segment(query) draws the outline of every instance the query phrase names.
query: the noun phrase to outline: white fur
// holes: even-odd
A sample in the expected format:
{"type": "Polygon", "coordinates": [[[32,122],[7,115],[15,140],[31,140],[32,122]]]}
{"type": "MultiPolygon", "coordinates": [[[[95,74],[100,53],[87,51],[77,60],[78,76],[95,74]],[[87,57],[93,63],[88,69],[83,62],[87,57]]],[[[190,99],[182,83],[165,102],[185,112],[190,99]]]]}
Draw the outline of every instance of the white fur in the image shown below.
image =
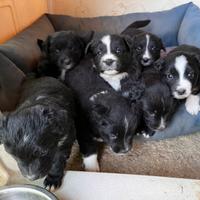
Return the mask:
{"type": "Polygon", "coordinates": [[[67,69],[62,69],[61,72],[60,78],[63,82],[65,80],[65,76],[67,69]]]}
{"type": "Polygon", "coordinates": [[[163,117],[161,117],[161,119],[159,127],[156,129],[160,130],[158,129],[164,129],[166,127],[166,123],[163,117]]]}
{"type": "Polygon", "coordinates": [[[94,140],[98,142],[103,142],[103,139],[101,138],[93,137],[93,141],[94,140]]]}
{"type": "Polygon", "coordinates": [[[97,154],[94,154],[87,157],[84,157],[83,160],[84,167],[86,171],[100,172],[98,171],[100,171],[99,164],[97,158],[97,154]]]}
{"type": "Polygon", "coordinates": [[[127,151],[129,150],[129,147],[126,141],[126,134],[128,133],[129,123],[126,116],[125,115],[124,122],[125,132],[124,141],[124,145],[127,151]]]}
{"type": "Polygon", "coordinates": [[[38,100],[46,98],[46,96],[41,95],[37,97],[36,100],[38,100]]]}
{"type": "Polygon", "coordinates": [[[128,76],[128,73],[126,72],[122,72],[124,73],[120,73],[116,75],[109,75],[104,73],[100,73],[100,76],[107,82],[112,86],[112,88],[116,90],[116,91],[120,91],[121,89],[121,80],[128,76]]]}
{"type": "Polygon", "coordinates": [[[143,137],[148,139],[149,138],[151,137],[147,134],[145,133],[141,134],[143,135],[143,137]]]}
{"type": "Polygon", "coordinates": [[[30,175],[32,176],[27,175],[26,178],[30,179],[28,180],[33,180],[35,177],[35,175],[30,175]]]}
{"type": "Polygon", "coordinates": [[[68,136],[66,134],[63,138],[62,137],[58,143],[58,147],[61,147],[64,143],[66,140],[68,136]]]}
{"type": "Polygon", "coordinates": [[[25,135],[23,138],[24,143],[26,143],[29,139],[30,138],[29,135],[25,135]]]}
{"type": "Polygon", "coordinates": [[[192,115],[197,115],[200,110],[200,106],[199,103],[200,97],[197,95],[192,95],[192,94],[186,99],[186,103],[185,104],[187,112],[188,112],[192,115]]]}
{"type": "Polygon", "coordinates": [[[105,70],[103,74],[112,75],[117,75],[119,72],[115,70],[106,70],[106,72],[105,70]]]}
{"type": "Polygon", "coordinates": [[[146,44],[145,51],[143,55],[143,58],[147,58],[150,59],[151,57],[149,50],[149,46],[150,36],[149,34],[146,34],[146,44]]]}
{"type": "Polygon", "coordinates": [[[126,116],[125,116],[124,120],[125,132],[126,134],[128,131],[129,123],[126,116]]]}
{"type": "Polygon", "coordinates": [[[106,90],[104,91],[102,91],[93,95],[88,99],[91,101],[95,101],[95,100],[98,96],[103,94],[107,94],[109,92],[106,90]]]}
{"type": "Polygon", "coordinates": [[[110,35],[107,35],[105,36],[101,39],[102,42],[106,47],[107,52],[101,57],[100,62],[101,66],[105,66],[107,65],[103,62],[106,61],[107,59],[111,59],[115,61],[115,63],[114,61],[111,67],[114,69],[116,66],[116,62],[118,59],[111,51],[111,39],[110,35]]]}
{"type": "Polygon", "coordinates": [[[175,91],[173,92],[173,96],[177,99],[183,99],[188,97],[191,93],[192,89],[192,85],[190,81],[184,76],[186,68],[188,62],[185,56],[183,55],[179,56],[175,59],[175,68],[179,75],[179,78],[178,83],[176,89],[177,90],[183,89],[186,90],[185,94],[181,95],[180,95],[175,91]]]}

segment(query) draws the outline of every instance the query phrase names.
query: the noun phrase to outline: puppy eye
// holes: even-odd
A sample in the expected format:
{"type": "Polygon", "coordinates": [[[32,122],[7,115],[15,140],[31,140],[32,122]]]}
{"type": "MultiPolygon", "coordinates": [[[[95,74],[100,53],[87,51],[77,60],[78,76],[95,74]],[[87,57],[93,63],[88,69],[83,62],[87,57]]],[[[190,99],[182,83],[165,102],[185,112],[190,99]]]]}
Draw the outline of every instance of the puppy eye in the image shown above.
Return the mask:
{"type": "Polygon", "coordinates": [[[102,51],[100,50],[98,50],[97,53],[97,55],[102,55],[102,51]]]}
{"type": "Polygon", "coordinates": [[[170,79],[168,80],[173,79],[173,75],[170,73],[169,73],[165,76],[167,76],[167,79],[170,79]]]}
{"type": "Polygon", "coordinates": [[[155,113],[151,112],[149,114],[151,117],[155,117],[155,113]]]}
{"type": "Polygon", "coordinates": [[[105,127],[106,126],[108,125],[108,122],[104,120],[102,120],[101,123],[101,125],[105,127]]]}
{"type": "Polygon", "coordinates": [[[74,50],[74,47],[73,46],[69,46],[68,49],[70,50],[74,50]]]}
{"type": "Polygon", "coordinates": [[[136,49],[136,51],[140,52],[142,49],[141,45],[140,47],[139,45],[136,49]]]}
{"type": "Polygon", "coordinates": [[[116,51],[117,54],[121,53],[121,49],[119,48],[117,48],[116,51]]]}
{"type": "Polygon", "coordinates": [[[155,49],[156,51],[156,47],[154,46],[152,46],[151,49],[152,50],[154,51],[155,49]]]}
{"type": "Polygon", "coordinates": [[[54,51],[58,54],[60,51],[61,50],[57,49],[54,51]]]}
{"type": "Polygon", "coordinates": [[[191,72],[186,75],[190,78],[193,78],[194,77],[194,73],[192,72],[191,72]]]}
{"type": "Polygon", "coordinates": [[[155,111],[149,111],[148,113],[151,117],[155,117],[157,113],[157,110],[153,110],[155,111]]]}
{"type": "Polygon", "coordinates": [[[116,139],[117,137],[117,135],[113,134],[111,134],[111,139],[116,139]]]}

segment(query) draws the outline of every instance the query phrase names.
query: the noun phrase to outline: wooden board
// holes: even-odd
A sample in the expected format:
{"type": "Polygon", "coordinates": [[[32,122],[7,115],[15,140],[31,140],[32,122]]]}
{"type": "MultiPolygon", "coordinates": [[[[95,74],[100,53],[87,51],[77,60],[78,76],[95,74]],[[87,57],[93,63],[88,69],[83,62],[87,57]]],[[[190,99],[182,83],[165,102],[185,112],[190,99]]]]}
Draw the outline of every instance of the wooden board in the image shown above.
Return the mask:
{"type": "Polygon", "coordinates": [[[9,39],[13,36],[18,32],[22,30],[31,24],[38,18],[47,11],[47,0],[0,0],[0,43],[1,43],[9,39]]]}

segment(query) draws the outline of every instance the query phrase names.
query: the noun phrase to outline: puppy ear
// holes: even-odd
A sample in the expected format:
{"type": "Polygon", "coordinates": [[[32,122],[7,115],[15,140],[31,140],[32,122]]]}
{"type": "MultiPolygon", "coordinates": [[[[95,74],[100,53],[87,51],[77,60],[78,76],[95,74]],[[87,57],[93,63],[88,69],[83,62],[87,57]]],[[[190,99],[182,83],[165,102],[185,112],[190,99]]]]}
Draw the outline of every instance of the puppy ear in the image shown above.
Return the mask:
{"type": "Polygon", "coordinates": [[[159,71],[163,70],[165,67],[165,60],[162,58],[158,59],[154,64],[154,68],[159,71]]]}
{"type": "Polygon", "coordinates": [[[42,52],[48,53],[49,51],[50,44],[51,38],[51,36],[48,36],[46,40],[44,41],[40,39],[37,39],[37,43],[40,48],[42,52]]]}
{"type": "Polygon", "coordinates": [[[196,60],[199,64],[200,66],[200,55],[195,53],[191,53],[188,55],[191,55],[195,60],[196,58],[196,60]]]}
{"type": "Polygon", "coordinates": [[[40,39],[37,39],[37,43],[41,51],[43,51],[43,47],[44,41],[40,39]]]}
{"type": "Polygon", "coordinates": [[[125,36],[123,36],[124,41],[130,51],[132,50],[133,45],[133,41],[131,37],[127,35],[125,36]]]}
{"type": "Polygon", "coordinates": [[[93,38],[95,32],[94,31],[90,31],[85,34],[86,35],[80,36],[85,45],[87,45],[93,38]]]}
{"type": "Polygon", "coordinates": [[[92,45],[93,47],[96,42],[95,40],[91,40],[86,46],[85,51],[85,55],[90,54],[88,53],[92,53],[92,45]]]}
{"type": "Polygon", "coordinates": [[[161,49],[165,52],[166,52],[166,49],[161,39],[159,39],[160,45],[161,45],[161,49]]]}

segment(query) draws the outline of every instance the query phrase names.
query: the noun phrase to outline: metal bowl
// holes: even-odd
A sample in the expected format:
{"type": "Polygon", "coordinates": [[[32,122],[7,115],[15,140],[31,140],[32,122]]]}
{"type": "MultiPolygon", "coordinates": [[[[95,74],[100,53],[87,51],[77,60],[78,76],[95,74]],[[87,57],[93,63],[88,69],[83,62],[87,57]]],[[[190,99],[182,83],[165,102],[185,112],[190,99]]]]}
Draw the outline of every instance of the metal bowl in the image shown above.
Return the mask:
{"type": "Polygon", "coordinates": [[[45,189],[38,186],[30,185],[12,185],[14,186],[1,187],[0,192],[0,200],[58,200],[54,195],[45,189]]]}

